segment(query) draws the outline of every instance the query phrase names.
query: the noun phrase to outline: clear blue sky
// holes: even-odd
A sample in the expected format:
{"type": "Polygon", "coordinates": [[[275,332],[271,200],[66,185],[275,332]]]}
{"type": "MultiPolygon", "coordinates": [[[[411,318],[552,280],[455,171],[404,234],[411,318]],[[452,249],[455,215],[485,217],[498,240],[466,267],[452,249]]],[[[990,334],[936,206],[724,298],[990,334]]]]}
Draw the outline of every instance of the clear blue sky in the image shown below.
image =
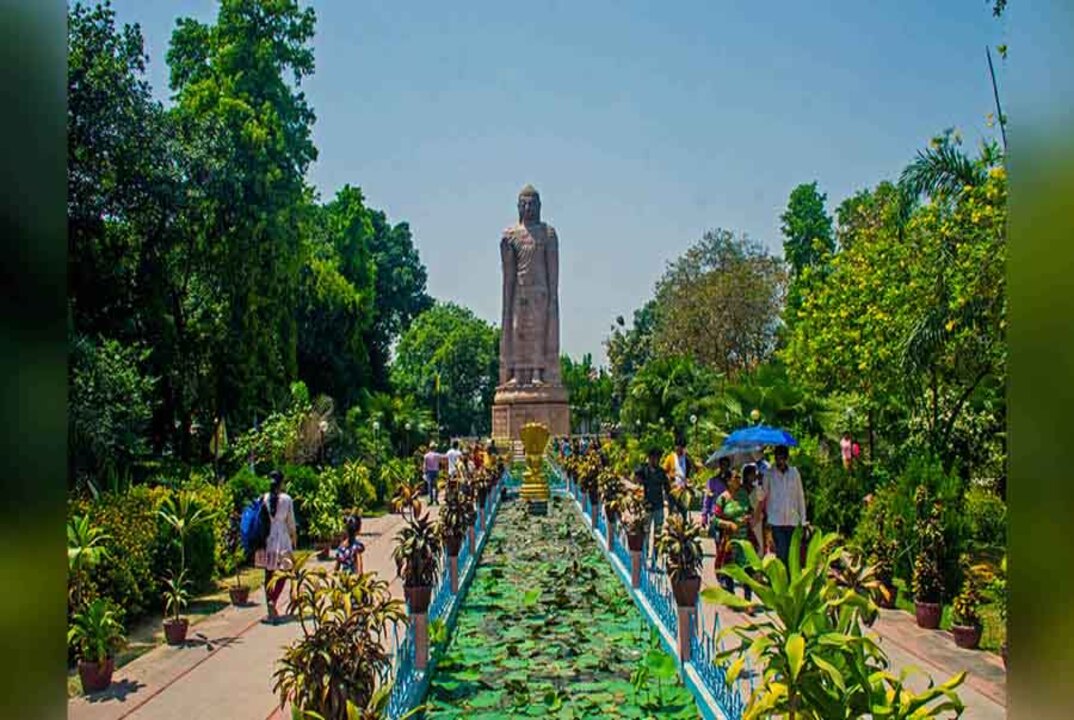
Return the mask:
{"type": "MultiPolygon", "coordinates": [[[[314,135],[320,155],[309,177],[325,198],[347,182],[361,186],[370,204],[411,225],[435,297],[463,303],[491,322],[499,322],[499,232],[514,221],[516,193],[529,182],[541,192],[544,219],[557,227],[561,245],[562,350],[604,357],[602,342],[617,314],[627,316],[648,298],[665,265],[713,226],[742,231],[780,252],[779,216],[794,185],[817,179],[832,208],[848,195],[896,175],[933,134],[955,125],[971,145],[992,132],[984,122],[993,105],[984,47],[1006,41],[1007,27],[1019,10],[1017,0],[1004,20],[995,20],[984,0],[845,2],[552,2],[374,3],[338,0],[317,3],[316,74],[303,85],[318,117],[314,135]]],[[[177,16],[213,19],[215,2],[114,0],[120,21],[141,23],[151,58],[150,79],[158,96],[168,96],[164,55],[177,16]]],[[[1002,92],[1006,67],[997,65],[1002,92]]]]}

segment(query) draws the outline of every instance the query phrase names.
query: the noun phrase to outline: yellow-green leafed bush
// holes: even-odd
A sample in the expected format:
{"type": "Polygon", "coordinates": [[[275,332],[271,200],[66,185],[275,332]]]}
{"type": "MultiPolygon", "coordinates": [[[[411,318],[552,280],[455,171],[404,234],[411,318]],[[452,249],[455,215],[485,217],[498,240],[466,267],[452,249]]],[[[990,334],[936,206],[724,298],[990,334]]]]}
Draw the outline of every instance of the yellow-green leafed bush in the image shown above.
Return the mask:
{"type": "Polygon", "coordinates": [[[93,520],[108,536],[106,543],[107,558],[86,575],[83,588],[87,600],[97,596],[109,598],[124,609],[125,618],[129,620],[138,617],[159,604],[159,577],[158,554],[161,545],[159,523],[157,512],[164,498],[170,492],[165,488],[151,488],[139,486],[123,493],[106,493],[91,501],[80,500],[69,504],[69,515],[82,515],[89,512],[93,520]]]}
{"type": "Polygon", "coordinates": [[[377,492],[372,482],[370,471],[366,466],[356,461],[346,463],[336,470],[340,504],[346,509],[357,508],[364,510],[372,509],[377,501],[377,492]]]}

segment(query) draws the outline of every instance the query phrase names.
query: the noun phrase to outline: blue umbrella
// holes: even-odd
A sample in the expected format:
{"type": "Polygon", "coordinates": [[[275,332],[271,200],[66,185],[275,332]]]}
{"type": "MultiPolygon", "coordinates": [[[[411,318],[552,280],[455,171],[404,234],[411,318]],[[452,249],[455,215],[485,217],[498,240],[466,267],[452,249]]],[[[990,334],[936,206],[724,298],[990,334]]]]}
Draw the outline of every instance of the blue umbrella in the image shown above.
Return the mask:
{"type": "Polygon", "coordinates": [[[733,432],[724,440],[724,448],[736,448],[745,447],[754,448],[758,446],[773,445],[798,446],[798,442],[791,434],[780,428],[759,425],[747,427],[733,432]]]}

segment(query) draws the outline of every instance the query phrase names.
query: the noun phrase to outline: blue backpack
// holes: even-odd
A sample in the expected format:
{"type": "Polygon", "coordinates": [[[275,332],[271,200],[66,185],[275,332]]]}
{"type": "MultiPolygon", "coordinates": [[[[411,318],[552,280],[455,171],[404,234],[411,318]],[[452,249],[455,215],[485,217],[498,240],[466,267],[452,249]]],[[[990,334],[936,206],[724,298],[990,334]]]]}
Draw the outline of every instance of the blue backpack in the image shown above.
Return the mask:
{"type": "Polygon", "coordinates": [[[240,522],[240,533],[241,543],[248,556],[255,551],[264,547],[266,542],[269,528],[266,521],[267,511],[262,497],[258,497],[249,504],[243,511],[240,522]]]}

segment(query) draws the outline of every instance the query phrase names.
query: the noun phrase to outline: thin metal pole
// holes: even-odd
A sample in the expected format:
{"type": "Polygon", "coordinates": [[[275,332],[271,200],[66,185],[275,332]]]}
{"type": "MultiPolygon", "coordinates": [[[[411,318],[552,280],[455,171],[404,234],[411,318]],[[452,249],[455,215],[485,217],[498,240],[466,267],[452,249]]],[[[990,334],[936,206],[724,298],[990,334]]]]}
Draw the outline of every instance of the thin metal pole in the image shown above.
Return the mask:
{"type": "Polygon", "coordinates": [[[990,47],[986,44],[986,50],[991,80],[997,112],[997,119],[1000,127],[1005,156],[1007,152],[1007,140],[1005,132],[1005,118],[1002,112],[997,86],[993,63],[991,58],[990,47]]]}

